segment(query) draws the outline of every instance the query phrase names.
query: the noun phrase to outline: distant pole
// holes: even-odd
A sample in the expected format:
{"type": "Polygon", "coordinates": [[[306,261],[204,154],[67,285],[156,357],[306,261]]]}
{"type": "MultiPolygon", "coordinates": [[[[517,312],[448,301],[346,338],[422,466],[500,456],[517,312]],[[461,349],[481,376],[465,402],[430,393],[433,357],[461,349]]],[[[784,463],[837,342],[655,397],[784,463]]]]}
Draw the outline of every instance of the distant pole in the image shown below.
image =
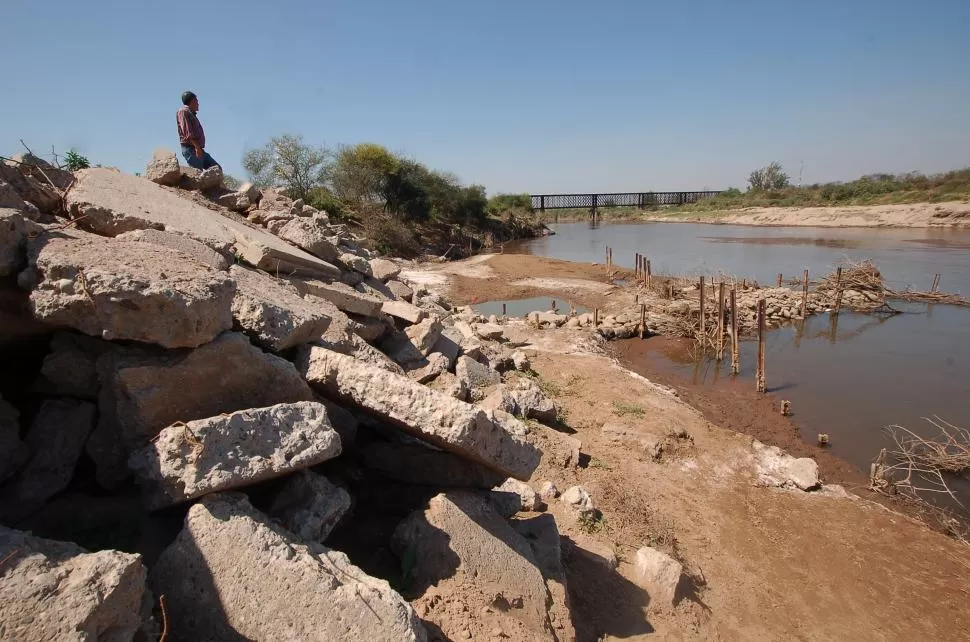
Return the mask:
{"type": "Polygon", "coordinates": [[[646,261],[646,265],[647,285],[648,289],[651,288],[652,284],[651,261],[648,258],[646,261]]]}
{"type": "Polygon", "coordinates": [[[807,307],[808,286],[809,282],[809,270],[805,268],[804,272],[803,285],[803,293],[802,304],[801,317],[806,319],[807,307]]]}
{"type": "Polygon", "coordinates": [[[938,272],[934,277],[933,283],[931,289],[931,293],[937,293],[940,285],[940,278],[941,276],[938,272]]]}
{"type": "Polygon", "coordinates": [[[502,316],[505,317],[507,313],[506,310],[506,305],[504,302],[502,305],[502,316]]]}
{"type": "Polygon", "coordinates": [[[702,343],[702,349],[705,345],[704,339],[705,337],[705,278],[702,274],[700,277],[700,339],[702,343]]]}
{"type": "Polygon", "coordinates": [[[732,327],[731,331],[732,345],[732,372],[737,375],[740,371],[739,328],[739,317],[737,305],[736,292],[735,288],[730,289],[731,321],[732,327]]]}
{"type": "Polygon", "coordinates": [[[640,339],[643,339],[645,334],[646,306],[645,304],[640,304],[640,339]]]}
{"type": "Polygon", "coordinates": [[[834,310],[835,315],[839,314],[843,295],[842,284],[842,267],[838,266],[836,274],[836,292],[834,310]]]}
{"type": "Polygon", "coordinates": [[[758,302],[758,353],[757,376],[757,391],[760,393],[766,393],[765,368],[765,320],[766,304],[765,299],[761,298],[758,302]]]}
{"type": "Polygon", "coordinates": [[[723,281],[719,284],[718,293],[718,320],[716,352],[716,360],[720,362],[723,358],[724,346],[724,322],[725,318],[724,314],[725,298],[725,285],[723,281]]]}
{"type": "Polygon", "coordinates": [[[783,281],[783,274],[779,273],[777,277],[777,287],[782,287],[783,281]]]}

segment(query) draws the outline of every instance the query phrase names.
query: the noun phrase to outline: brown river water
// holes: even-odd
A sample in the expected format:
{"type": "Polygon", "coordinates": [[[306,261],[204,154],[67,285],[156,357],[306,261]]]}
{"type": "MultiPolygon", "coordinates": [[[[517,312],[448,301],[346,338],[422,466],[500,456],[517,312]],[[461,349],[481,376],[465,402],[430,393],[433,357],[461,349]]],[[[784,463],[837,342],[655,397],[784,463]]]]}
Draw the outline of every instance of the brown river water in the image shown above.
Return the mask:
{"type": "MultiPolygon", "coordinates": [[[[766,368],[769,392],[792,402],[795,422],[805,440],[814,443],[818,433],[829,433],[833,453],[865,471],[880,448],[890,445],[883,427],[896,423],[924,433],[930,428],[922,418],[936,415],[955,425],[970,428],[970,308],[939,305],[892,303],[904,313],[891,317],[843,312],[836,320],[825,313],[769,332],[767,339],[766,368]]],[[[853,228],[839,229],[656,223],[590,226],[582,223],[553,225],[556,235],[506,246],[505,252],[520,252],[573,261],[603,262],[606,246],[612,247],[615,264],[632,269],[637,251],[650,258],[654,273],[692,276],[726,274],[773,284],[780,272],[788,279],[800,276],[806,267],[814,279],[832,271],[841,258],[874,260],[890,288],[929,290],[934,274],[941,274],[941,290],[970,295],[970,230],[853,228]]],[[[707,356],[699,357],[687,349],[636,350],[637,358],[655,360],[650,366],[678,374],[697,385],[719,386],[731,380],[729,361],[719,364],[707,356]]],[[[742,379],[753,379],[757,344],[746,340],[741,346],[742,379]]]]}

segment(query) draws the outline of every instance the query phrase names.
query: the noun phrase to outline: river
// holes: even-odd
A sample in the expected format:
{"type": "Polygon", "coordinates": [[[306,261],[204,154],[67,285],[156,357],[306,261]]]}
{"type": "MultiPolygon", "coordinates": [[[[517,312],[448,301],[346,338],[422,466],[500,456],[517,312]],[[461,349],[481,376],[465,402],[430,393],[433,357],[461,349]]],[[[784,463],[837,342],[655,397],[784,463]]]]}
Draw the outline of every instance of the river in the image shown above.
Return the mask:
{"type": "MultiPolygon", "coordinates": [[[[864,470],[880,448],[890,444],[882,428],[896,423],[925,433],[929,427],[922,418],[937,415],[955,425],[970,428],[970,309],[946,305],[892,304],[904,314],[888,316],[842,313],[835,324],[829,315],[820,315],[771,331],[767,340],[766,370],[769,390],[792,402],[795,421],[806,441],[815,442],[818,433],[829,433],[833,452],[864,470]]],[[[727,274],[772,285],[780,272],[788,279],[799,277],[807,267],[814,279],[831,271],[841,259],[873,259],[890,288],[929,290],[935,273],[941,274],[941,290],[970,295],[970,230],[861,228],[799,228],[663,223],[589,225],[588,223],[552,225],[555,235],[506,246],[505,252],[520,252],[573,261],[603,262],[607,245],[613,249],[614,263],[632,269],[637,251],[650,259],[654,274],[695,275],[727,274]]],[[[692,358],[687,351],[646,350],[638,358],[660,360],[653,366],[675,370],[696,384],[715,386],[729,377],[730,366],[692,358]]],[[[742,378],[753,378],[756,345],[749,341],[742,343],[742,378]]]]}

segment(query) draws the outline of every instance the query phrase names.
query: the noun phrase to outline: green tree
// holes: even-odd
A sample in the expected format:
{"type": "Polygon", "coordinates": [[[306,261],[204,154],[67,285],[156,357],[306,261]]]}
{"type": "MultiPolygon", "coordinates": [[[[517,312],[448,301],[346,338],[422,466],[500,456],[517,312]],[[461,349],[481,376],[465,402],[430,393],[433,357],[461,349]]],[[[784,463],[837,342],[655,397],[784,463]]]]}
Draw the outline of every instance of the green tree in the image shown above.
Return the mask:
{"type": "Polygon", "coordinates": [[[330,178],[332,192],[342,200],[357,206],[376,203],[382,200],[382,188],[388,176],[400,166],[401,160],[383,146],[371,143],[362,143],[351,146],[344,146],[339,150],[330,178]]]}
{"type": "Polygon", "coordinates": [[[331,173],[333,153],[325,147],[311,145],[304,142],[302,136],[282,135],[270,140],[264,147],[246,151],[243,158],[243,165],[253,182],[258,185],[279,187],[285,190],[294,198],[306,199],[312,188],[324,183],[331,173]]]}
{"type": "Polygon", "coordinates": [[[780,163],[773,162],[768,165],[752,172],[749,177],[749,187],[751,190],[758,191],[781,189],[789,186],[790,182],[789,176],[784,172],[780,163]]]}

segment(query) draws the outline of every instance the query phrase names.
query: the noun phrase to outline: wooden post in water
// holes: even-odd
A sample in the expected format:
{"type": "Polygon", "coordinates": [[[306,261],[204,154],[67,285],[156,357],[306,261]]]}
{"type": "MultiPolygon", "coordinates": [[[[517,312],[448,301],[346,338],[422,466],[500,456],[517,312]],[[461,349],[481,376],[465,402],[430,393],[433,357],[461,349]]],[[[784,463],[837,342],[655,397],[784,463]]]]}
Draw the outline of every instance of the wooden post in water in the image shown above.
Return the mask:
{"type": "Polygon", "coordinates": [[[739,316],[737,307],[736,288],[731,288],[730,293],[731,319],[732,359],[732,372],[737,375],[740,371],[739,330],[739,316]]]}
{"type": "Polygon", "coordinates": [[[719,361],[723,360],[724,345],[725,296],[725,285],[723,281],[719,284],[718,293],[718,321],[717,332],[716,355],[716,360],[719,361]]]}
{"type": "Polygon", "coordinates": [[[940,276],[941,276],[938,272],[934,277],[933,283],[931,289],[931,293],[935,293],[938,291],[940,283],[940,276]]]}
{"type": "Polygon", "coordinates": [[[706,348],[705,335],[705,278],[703,275],[699,277],[700,279],[700,338],[702,350],[706,348]]]}
{"type": "Polygon", "coordinates": [[[782,287],[783,281],[783,274],[779,272],[777,279],[777,287],[782,287]]]}
{"type": "Polygon", "coordinates": [[[556,302],[555,300],[551,300],[551,310],[555,312],[557,310],[556,306],[556,302]]]}
{"type": "Polygon", "coordinates": [[[502,305],[502,316],[505,317],[507,313],[506,310],[506,305],[504,302],[502,305]]]}
{"type": "Polygon", "coordinates": [[[836,274],[836,292],[834,310],[834,314],[838,315],[840,312],[841,303],[843,294],[841,281],[842,275],[842,267],[838,266],[836,274]]]}
{"type": "Polygon", "coordinates": [[[646,261],[646,276],[647,288],[650,289],[652,285],[651,263],[648,258],[646,261]]]}
{"type": "Polygon", "coordinates": [[[599,321],[599,312],[598,308],[594,308],[593,315],[593,326],[594,328],[598,327],[599,321]]]}
{"type": "Polygon", "coordinates": [[[757,391],[760,393],[766,393],[765,368],[765,327],[766,305],[765,299],[761,298],[758,302],[758,352],[757,375],[757,391]]]}
{"type": "Polygon", "coordinates": [[[640,304],[640,326],[639,331],[640,339],[643,339],[645,334],[645,325],[646,313],[645,315],[646,308],[645,304],[640,304]]]}
{"type": "Polygon", "coordinates": [[[802,319],[806,319],[807,309],[807,298],[808,292],[809,274],[809,270],[805,268],[804,272],[803,283],[803,293],[801,311],[801,315],[802,319]]]}

